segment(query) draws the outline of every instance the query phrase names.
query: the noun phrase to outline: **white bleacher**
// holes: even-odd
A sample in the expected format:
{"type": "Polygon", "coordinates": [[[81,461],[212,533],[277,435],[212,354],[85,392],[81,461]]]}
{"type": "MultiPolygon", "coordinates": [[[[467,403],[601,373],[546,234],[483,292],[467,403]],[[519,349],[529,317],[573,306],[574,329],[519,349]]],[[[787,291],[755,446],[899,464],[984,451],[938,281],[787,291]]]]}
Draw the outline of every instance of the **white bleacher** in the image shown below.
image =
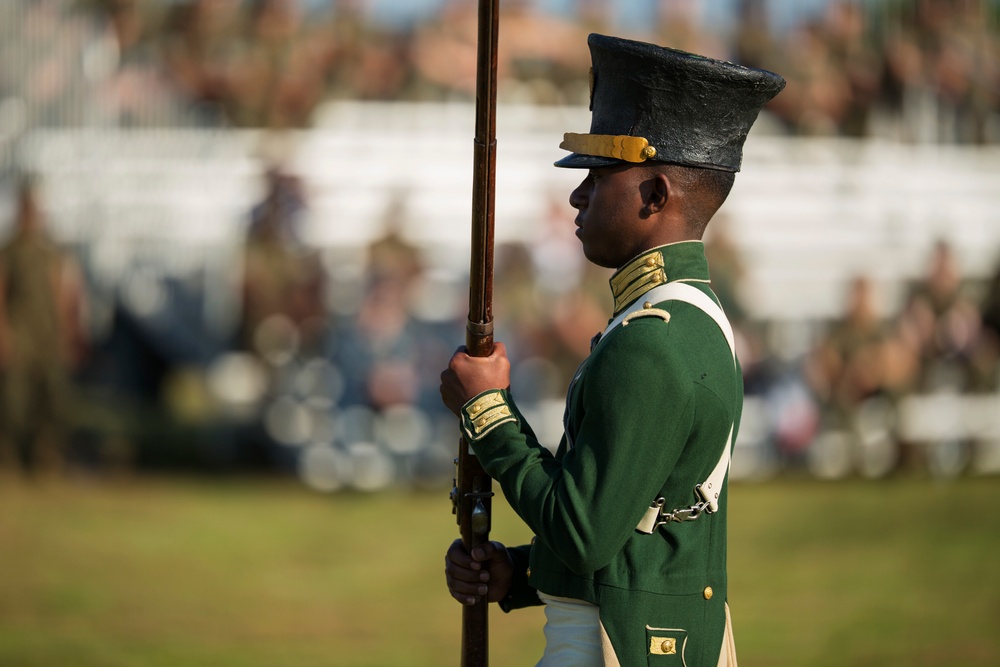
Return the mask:
{"type": "MultiPolygon", "coordinates": [[[[721,216],[744,252],[752,287],[749,308],[760,318],[798,321],[832,316],[840,310],[845,282],[856,273],[868,273],[882,289],[887,309],[895,305],[903,281],[922,273],[933,241],[943,237],[953,244],[967,277],[986,278],[1000,259],[1000,150],[996,148],[900,144],[883,141],[786,138],[755,130],[747,142],[743,169],[721,216]]],[[[205,130],[86,131],[62,130],[36,134],[26,145],[23,160],[42,175],[49,215],[56,232],[66,240],[87,244],[113,238],[122,245],[159,242],[164,254],[190,253],[190,247],[225,247],[239,244],[250,208],[260,198],[267,142],[261,132],[205,130]]],[[[286,135],[291,168],[306,179],[312,203],[306,225],[307,238],[318,247],[359,248],[382,232],[390,215],[401,217],[407,237],[464,270],[469,233],[474,109],[467,103],[415,104],[335,102],[320,110],[316,129],[286,135]]],[[[550,166],[565,153],[558,148],[563,131],[587,131],[590,113],[584,108],[501,107],[498,112],[497,193],[497,241],[534,241],[542,231],[552,199],[563,202],[568,225],[573,216],[565,200],[582,174],[550,166]]],[[[164,271],[175,264],[163,258],[164,271]]]]}
{"type": "MultiPolygon", "coordinates": [[[[316,129],[286,134],[277,142],[257,131],[180,130],[65,130],[38,132],[22,144],[16,161],[39,174],[50,226],[61,239],[87,251],[96,287],[146,301],[159,276],[200,280],[207,298],[206,313],[226,328],[240,308],[231,272],[238,264],[249,211],[264,193],[263,173],[272,157],[280,154],[307,183],[310,205],[304,228],[306,240],[339,260],[352,257],[397,218],[405,235],[428,251],[428,259],[447,276],[467,271],[471,200],[474,109],[468,104],[396,104],[336,102],[321,110],[316,129]]],[[[819,320],[840,312],[846,284],[857,273],[869,274],[880,288],[887,313],[899,303],[906,281],[922,274],[934,241],[945,238],[954,247],[966,277],[985,280],[1000,262],[1000,148],[901,144],[882,141],[789,138],[767,133],[765,124],[748,139],[743,168],[714,228],[725,227],[738,243],[748,269],[748,306],[754,316],[788,325],[776,328],[783,352],[803,349],[819,320]]],[[[564,131],[587,131],[588,110],[503,107],[498,112],[497,197],[497,242],[533,242],[549,230],[552,201],[560,202],[571,234],[573,213],[565,200],[583,174],[550,166],[565,153],[557,148],[564,131]]],[[[996,420],[997,396],[961,398],[962,436],[980,441],[978,471],[1000,471],[1000,435],[996,420]]],[[[735,477],[767,477],[777,463],[768,445],[768,418],[751,397],[733,471],[735,477]]],[[[930,452],[939,433],[920,420],[950,405],[935,397],[914,397],[902,412],[903,431],[923,437],[930,452]]]]}

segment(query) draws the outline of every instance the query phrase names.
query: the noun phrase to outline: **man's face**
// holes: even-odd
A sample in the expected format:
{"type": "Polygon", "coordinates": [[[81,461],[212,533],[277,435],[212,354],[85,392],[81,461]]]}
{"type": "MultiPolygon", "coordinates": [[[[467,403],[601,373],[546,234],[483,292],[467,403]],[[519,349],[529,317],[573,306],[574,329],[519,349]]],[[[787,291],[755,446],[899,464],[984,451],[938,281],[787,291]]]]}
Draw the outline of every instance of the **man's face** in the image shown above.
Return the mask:
{"type": "Polygon", "coordinates": [[[643,251],[648,218],[642,214],[643,206],[640,186],[642,182],[643,170],[635,168],[630,164],[590,169],[587,176],[570,195],[569,202],[578,212],[575,221],[578,228],[576,234],[582,243],[584,253],[588,260],[603,267],[616,269],[643,251]]]}

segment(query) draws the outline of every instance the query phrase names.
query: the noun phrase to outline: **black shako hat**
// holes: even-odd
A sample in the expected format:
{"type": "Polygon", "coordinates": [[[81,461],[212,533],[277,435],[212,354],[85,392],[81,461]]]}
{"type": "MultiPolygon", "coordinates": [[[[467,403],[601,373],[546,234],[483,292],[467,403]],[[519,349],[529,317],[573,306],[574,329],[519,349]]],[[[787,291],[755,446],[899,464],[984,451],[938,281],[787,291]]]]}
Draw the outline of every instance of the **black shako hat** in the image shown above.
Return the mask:
{"type": "Polygon", "coordinates": [[[652,161],[735,172],[740,170],[744,142],[763,105],[784,88],[785,80],[777,74],[647,43],[591,33],[588,40],[592,58],[590,107],[593,120],[589,134],[566,133],[560,147],[574,153],[554,163],[557,167],[588,168],[652,161]]]}

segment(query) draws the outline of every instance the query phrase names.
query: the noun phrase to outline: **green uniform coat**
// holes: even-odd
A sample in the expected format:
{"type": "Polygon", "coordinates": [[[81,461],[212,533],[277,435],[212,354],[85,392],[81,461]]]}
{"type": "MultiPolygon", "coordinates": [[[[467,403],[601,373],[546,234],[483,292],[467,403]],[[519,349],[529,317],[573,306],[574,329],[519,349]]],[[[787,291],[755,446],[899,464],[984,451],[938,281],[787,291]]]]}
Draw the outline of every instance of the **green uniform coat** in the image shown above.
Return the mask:
{"type": "MultiPolygon", "coordinates": [[[[686,508],[697,502],[694,487],[704,481],[718,462],[733,424],[737,430],[743,397],[741,376],[721,329],[705,312],[682,301],[650,304],[670,315],[668,319],[652,310],[607,333],[581,365],[568,391],[565,433],[555,455],[540,444],[506,390],[485,392],[463,406],[463,428],[484,468],[499,483],[508,502],[536,535],[531,545],[511,548],[517,572],[513,591],[500,605],[506,610],[540,603],[535,590],[552,595],[581,599],[599,606],[601,618],[621,665],[717,665],[725,627],[727,484],[723,487],[717,512],[689,522],[666,524],[649,536],[634,530],[652,500],[662,494],[666,509],[686,508]],[[651,638],[675,637],[677,654],[650,654],[651,638]]],[[[655,249],[630,262],[611,278],[617,314],[662,282],[685,281],[712,296],[703,245],[699,242],[684,242],[655,249]]]]}

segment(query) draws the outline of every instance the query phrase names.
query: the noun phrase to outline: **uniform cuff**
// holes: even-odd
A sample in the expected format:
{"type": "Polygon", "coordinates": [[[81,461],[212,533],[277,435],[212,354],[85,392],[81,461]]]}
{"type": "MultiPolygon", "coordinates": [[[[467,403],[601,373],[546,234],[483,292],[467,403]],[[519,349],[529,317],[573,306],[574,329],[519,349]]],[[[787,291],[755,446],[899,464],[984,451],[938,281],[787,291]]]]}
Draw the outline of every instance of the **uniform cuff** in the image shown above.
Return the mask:
{"type": "Polygon", "coordinates": [[[505,612],[509,612],[515,609],[541,605],[542,603],[538,596],[537,591],[528,581],[531,545],[525,545],[516,547],[509,547],[508,552],[514,565],[514,576],[509,594],[497,604],[505,612]]]}
{"type": "Polygon", "coordinates": [[[476,443],[495,428],[507,423],[516,423],[518,419],[511,405],[508,391],[494,389],[481,393],[466,403],[461,409],[462,427],[463,433],[469,443],[476,443]]]}

